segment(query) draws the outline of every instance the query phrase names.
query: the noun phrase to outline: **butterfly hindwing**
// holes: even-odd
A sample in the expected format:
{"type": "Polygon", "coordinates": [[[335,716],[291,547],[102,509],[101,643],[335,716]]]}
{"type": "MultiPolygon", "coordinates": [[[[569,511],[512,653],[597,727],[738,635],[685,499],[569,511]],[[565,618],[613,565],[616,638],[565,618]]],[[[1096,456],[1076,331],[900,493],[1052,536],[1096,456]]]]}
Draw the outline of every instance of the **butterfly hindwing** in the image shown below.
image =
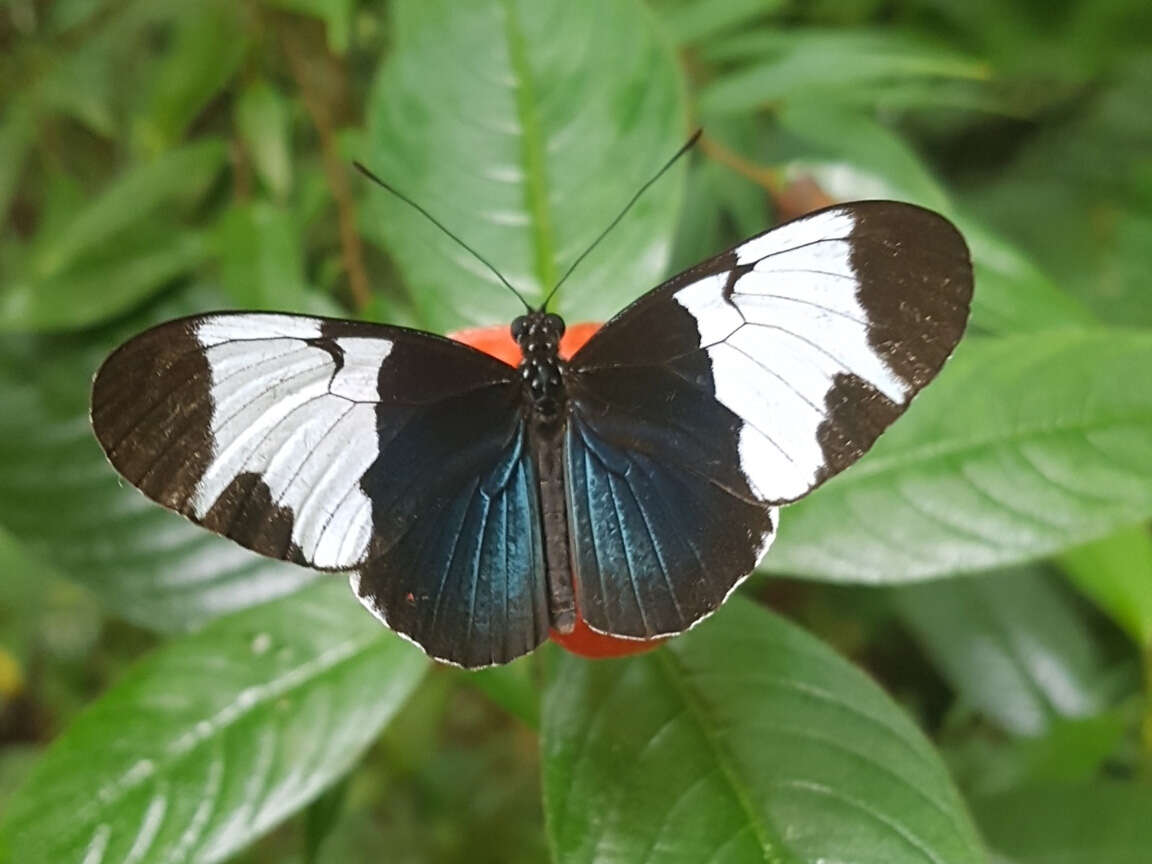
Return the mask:
{"type": "Polygon", "coordinates": [[[520,421],[511,440],[480,464],[441,469],[434,490],[407,507],[397,500],[392,532],[396,537],[384,555],[366,564],[352,579],[353,589],[367,607],[392,628],[419,643],[431,656],[471,668],[506,662],[534,649],[548,635],[549,615],[544,579],[543,554],[535,465],[527,447],[524,421],[520,421]]]}
{"type": "MultiPolygon", "coordinates": [[[[664,459],[635,445],[627,433],[640,430],[611,428],[574,415],[567,432],[566,460],[576,599],[584,620],[594,629],[617,636],[645,639],[681,632],[718,607],[742,578],[751,572],[774,538],[776,510],[742,499],[694,468],[664,459]]],[[[644,438],[660,430],[643,430],[644,438]]]]}
{"type": "Polygon", "coordinates": [[[942,366],[964,332],[972,289],[971,265],[963,239],[947,220],[922,208],[890,202],[863,202],[831,208],[797,219],[691,268],[640,298],[608,323],[572,358],[568,376],[571,539],[580,607],[594,628],[617,635],[678,632],[714,608],[765,552],[775,526],[774,506],[798,499],[857,460],[942,366]],[[694,612],[682,600],[705,597],[694,612]],[[645,609],[641,585],[655,598],[645,609]],[[693,555],[709,566],[693,566],[693,555]]]}

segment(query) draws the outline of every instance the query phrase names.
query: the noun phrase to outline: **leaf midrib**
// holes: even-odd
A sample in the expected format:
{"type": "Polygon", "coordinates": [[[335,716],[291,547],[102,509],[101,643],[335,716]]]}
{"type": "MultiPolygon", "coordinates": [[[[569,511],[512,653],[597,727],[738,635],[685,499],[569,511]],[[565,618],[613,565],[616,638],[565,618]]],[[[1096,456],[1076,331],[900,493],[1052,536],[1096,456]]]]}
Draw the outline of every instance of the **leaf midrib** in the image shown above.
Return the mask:
{"type": "Polygon", "coordinates": [[[760,816],[752,799],[752,794],[738,772],[722,742],[717,739],[708,721],[706,709],[698,695],[690,687],[685,673],[681,665],[667,646],[654,653],[655,663],[685,706],[688,714],[693,718],[725,782],[741,809],[763,854],[766,864],[796,864],[792,856],[780,857],[785,850],[783,842],[769,833],[771,828],[760,816]]]}
{"type": "Polygon", "coordinates": [[[538,117],[533,77],[525,47],[525,42],[514,0],[504,0],[505,20],[505,31],[514,81],[516,109],[521,131],[521,157],[524,167],[524,185],[525,205],[531,217],[531,235],[534,254],[534,269],[542,292],[546,293],[556,281],[555,240],[550,211],[544,147],[538,117]]]}

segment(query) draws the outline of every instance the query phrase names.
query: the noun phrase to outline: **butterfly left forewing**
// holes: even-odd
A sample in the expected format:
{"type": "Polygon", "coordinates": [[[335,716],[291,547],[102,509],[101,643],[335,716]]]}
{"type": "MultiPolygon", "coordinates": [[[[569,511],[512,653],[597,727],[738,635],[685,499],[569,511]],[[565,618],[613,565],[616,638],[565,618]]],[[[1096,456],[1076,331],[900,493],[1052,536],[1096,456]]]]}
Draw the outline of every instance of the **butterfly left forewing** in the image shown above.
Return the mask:
{"type": "Polygon", "coordinates": [[[154,500],[257,552],[321,569],[348,570],[377,555],[388,540],[381,528],[380,465],[388,459],[403,461],[391,448],[399,432],[431,408],[486,392],[505,422],[500,426],[506,438],[512,435],[518,389],[511,368],[459,344],[415,331],[358,322],[263,313],[218,313],[171,321],[138,335],[112,354],[97,373],[93,386],[92,424],[107,457],[122,475],[154,500]]]}
{"type": "MultiPolygon", "coordinates": [[[[754,238],[671,279],[616,316],[572,358],[568,379],[572,425],[582,433],[571,439],[573,548],[579,601],[591,626],[609,633],[677,632],[685,616],[671,604],[640,617],[634,585],[671,581],[666,593],[673,596],[694,578],[707,578],[714,587],[706,595],[722,598],[755,564],[771,539],[773,506],[798,499],[857,460],[942,366],[964,332],[972,289],[971,265],[963,238],[944,218],[922,208],[891,202],[860,202],[813,213],[754,238]],[[664,502],[666,529],[683,535],[685,548],[711,555],[706,569],[687,566],[684,575],[659,563],[657,554],[637,557],[640,569],[608,551],[629,552],[629,543],[598,526],[618,518],[621,483],[644,474],[654,472],[675,475],[682,501],[704,501],[741,528],[738,532],[716,530],[690,506],[664,502]],[[762,521],[747,515],[749,506],[760,509],[762,521]],[[622,625],[619,609],[631,608],[622,625]]],[[[646,514],[641,504],[620,532],[637,537],[632,550],[645,546],[646,514]]]]}
{"type": "Polygon", "coordinates": [[[507,661],[532,649],[546,637],[549,623],[542,564],[535,469],[525,439],[520,383],[512,367],[456,342],[417,331],[360,322],[260,313],[217,313],[167,322],[134,338],[112,354],[95,376],[92,405],[92,426],[109,459],[121,474],[154,500],[259,553],[321,569],[350,570],[357,595],[374,614],[441,660],[472,667],[507,661]]]}

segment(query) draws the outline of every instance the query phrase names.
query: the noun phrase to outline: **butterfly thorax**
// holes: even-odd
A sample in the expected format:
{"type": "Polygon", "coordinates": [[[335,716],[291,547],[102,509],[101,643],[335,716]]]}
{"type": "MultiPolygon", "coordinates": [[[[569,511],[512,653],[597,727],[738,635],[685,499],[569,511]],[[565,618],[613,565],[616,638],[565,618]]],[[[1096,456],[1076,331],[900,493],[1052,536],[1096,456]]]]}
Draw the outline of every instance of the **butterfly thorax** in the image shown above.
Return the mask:
{"type": "Polygon", "coordinates": [[[520,347],[523,358],[518,368],[532,404],[540,419],[551,420],[560,414],[564,401],[564,390],[563,381],[564,365],[559,356],[559,342],[565,331],[565,324],[557,314],[536,311],[516,318],[511,324],[511,335],[520,347]]]}

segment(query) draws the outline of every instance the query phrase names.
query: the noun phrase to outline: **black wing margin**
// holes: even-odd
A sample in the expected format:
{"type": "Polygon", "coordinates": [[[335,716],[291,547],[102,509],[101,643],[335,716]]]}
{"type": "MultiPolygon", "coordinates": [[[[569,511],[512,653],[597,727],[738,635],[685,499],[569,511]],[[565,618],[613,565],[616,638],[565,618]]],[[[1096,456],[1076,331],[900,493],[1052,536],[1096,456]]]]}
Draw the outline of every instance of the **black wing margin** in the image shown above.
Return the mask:
{"type": "Polygon", "coordinates": [[[944,217],[914,205],[877,201],[834,206],[794,220],[685,271],[642,297],[606,324],[571,360],[568,377],[571,418],[568,457],[577,601],[592,628],[624,637],[680,631],[708,613],[754,567],[772,539],[775,506],[797,500],[857,460],[940,369],[964,333],[972,292],[971,264],[964,239],[944,217]]]}

